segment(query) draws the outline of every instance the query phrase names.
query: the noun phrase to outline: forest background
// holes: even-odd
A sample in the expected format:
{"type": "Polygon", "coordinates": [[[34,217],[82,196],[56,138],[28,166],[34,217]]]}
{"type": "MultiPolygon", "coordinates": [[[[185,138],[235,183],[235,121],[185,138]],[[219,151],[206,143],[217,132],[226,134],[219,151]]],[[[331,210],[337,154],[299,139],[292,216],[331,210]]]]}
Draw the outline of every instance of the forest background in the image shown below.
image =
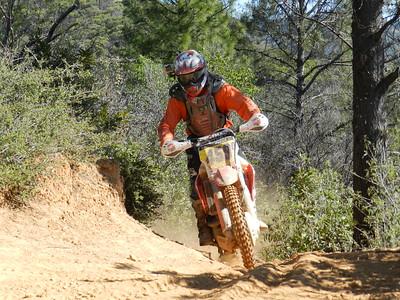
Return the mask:
{"type": "MultiPolygon", "coordinates": [[[[172,63],[179,50],[196,49],[205,56],[210,69],[254,99],[270,120],[270,127],[261,134],[238,135],[240,145],[256,169],[259,211],[270,225],[263,251],[266,259],[287,257],[294,253],[313,250],[338,251],[375,247],[394,247],[400,245],[400,106],[399,56],[400,26],[400,5],[398,1],[352,0],[263,0],[242,2],[226,0],[0,0],[0,190],[6,197],[8,206],[17,207],[27,205],[34,190],[35,180],[47,167],[56,153],[62,153],[76,161],[110,158],[119,162],[125,181],[126,209],[133,217],[148,224],[159,218],[174,217],[179,227],[193,218],[188,197],[188,177],[184,155],[174,161],[160,158],[156,129],[168,100],[168,89],[175,81],[164,73],[163,65],[172,63]]],[[[176,138],[184,138],[183,126],[179,126],[176,138]]],[[[237,125],[241,121],[232,115],[237,125]]]]}

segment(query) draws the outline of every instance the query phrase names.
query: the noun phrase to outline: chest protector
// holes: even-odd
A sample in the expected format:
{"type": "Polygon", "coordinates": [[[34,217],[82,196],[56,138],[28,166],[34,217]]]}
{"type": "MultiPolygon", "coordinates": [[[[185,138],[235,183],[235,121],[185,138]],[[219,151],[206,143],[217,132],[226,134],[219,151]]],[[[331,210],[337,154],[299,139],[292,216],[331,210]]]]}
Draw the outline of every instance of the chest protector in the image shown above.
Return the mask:
{"type": "Polygon", "coordinates": [[[219,111],[216,105],[214,94],[220,89],[224,82],[222,78],[213,74],[209,73],[209,78],[206,86],[207,92],[199,96],[189,100],[180,84],[176,84],[170,88],[170,96],[184,102],[187,112],[187,121],[186,119],[187,127],[195,136],[203,136],[211,134],[216,130],[224,127],[226,122],[227,116],[219,111]]]}

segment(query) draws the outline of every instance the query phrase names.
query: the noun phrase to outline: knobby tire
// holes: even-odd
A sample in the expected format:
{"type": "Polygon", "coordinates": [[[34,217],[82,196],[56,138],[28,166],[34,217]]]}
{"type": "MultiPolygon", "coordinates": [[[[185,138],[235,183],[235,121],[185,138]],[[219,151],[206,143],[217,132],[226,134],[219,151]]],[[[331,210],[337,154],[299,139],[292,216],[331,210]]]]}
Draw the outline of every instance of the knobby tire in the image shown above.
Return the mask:
{"type": "Polygon", "coordinates": [[[237,189],[234,185],[229,185],[224,188],[223,192],[224,198],[226,202],[227,207],[230,213],[233,229],[234,236],[240,250],[244,266],[248,269],[253,269],[255,266],[254,253],[254,249],[251,236],[246,224],[244,213],[241,206],[239,194],[237,189]]]}

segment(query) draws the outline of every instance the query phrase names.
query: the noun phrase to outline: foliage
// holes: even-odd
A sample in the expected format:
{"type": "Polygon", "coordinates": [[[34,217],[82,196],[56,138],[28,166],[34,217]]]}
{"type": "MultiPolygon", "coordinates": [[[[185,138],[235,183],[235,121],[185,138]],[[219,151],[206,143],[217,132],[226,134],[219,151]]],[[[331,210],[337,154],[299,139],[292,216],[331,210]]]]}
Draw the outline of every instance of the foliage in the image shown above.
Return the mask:
{"type": "Polygon", "coordinates": [[[128,113],[128,123],[125,128],[129,136],[135,136],[140,137],[141,143],[146,144],[146,148],[151,149],[150,151],[158,150],[158,145],[156,132],[156,128],[161,118],[167,102],[169,98],[168,91],[172,83],[168,77],[164,74],[162,65],[146,57],[140,56],[138,59],[125,63],[125,83],[128,113]]]}
{"type": "Polygon", "coordinates": [[[374,237],[371,241],[371,247],[396,247],[400,245],[400,220],[399,216],[400,206],[400,154],[398,151],[400,144],[400,127],[396,126],[390,131],[391,141],[391,150],[385,162],[378,163],[375,158],[372,162],[370,179],[373,184],[370,192],[372,196],[371,199],[371,204],[368,208],[370,217],[367,221],[372,225],[374,237]]]}
{"type": "Polygon", "coordinates": [[[140,54],[165,61],[171,61],[176,55],[176,53],[190,48],[202,51],[210,45],[222,49],[227,52],[232,50],[236,40],[235,33],[228,28],[231,21],[229,14],[231,9],[231,1],[207,0],[172,1],[132,0],[124,0],[124,14],[126,18],[125,37],[128,44],[127,54],[135,56],[140,54]]]}
{"type": "Polygon", "coordinates": [[[342,42],[333,32],[339,32],[350,25],[347,18],[349,13],[348,2],[334,1],[326,1],[318,2],[311,6],[299,0],[282,1],[260,0],[252,3],[248,12],[242,18],[248,29],[248,39],[241,48],[242,51],[249,52],[261,76],[266,77],[274,83],[283,84],[291,88],[293,93],[299,92],[306,93],[308,84],[313,81],[326,69],[326,65],[339,60],[334,58],[342,52],[342,42]],[[326,22],[333,25],[329,28],[322,26],[326,22]],[[304,84],[298,87],[299,79],[304,84]]]}
{"type": "MultiPolygon", "coordinates": [[[[349,1],[324,1],[306,5],[304,1],[252,1],[240,22],[232,13],[234,0],[180,0],[176,1],[130,0],[10,0],[2,1],[0,31],[1,50],[0,79],[0,191],[9,195],[21,195],[27,191],[49,155],[60,152],[81,160],[93,155],[105,155],[119,160],[124,175],[128,200],[127,207],[134,216],[146,222],[152,221],[160,213],[170,213],[184,225],[184,216],[192,212],[187,194],[188,178],[184,155],[173,161],[160,157],[156,129],[165,108],[172,79],[164,76],[161,62],[172,62],[177,51],[194,48],[205,55],[210,69],[254,99],[270,119],[270,127],[263,134],[240,136],[240,144],[259,171],[257,179],[267,182],[283,182],[289,186],[269,237],[268,256],[285,257],[295,252],[317,249],[328,251],[348,249],[351,242],[351,220],[350,195],[343,183],[350,184],[348,168],[351,163],[352,74],[349,65],[349,52],[343,53],[346,42],[345,30],[350,30],[349,1]],[[307,167],[297,159],[303,155],[309,158],[307,167]],[[342,179],[335,171],[348,175],[342,179]],[[323,167],[326,161],[330,161],[330,167],[323,167]]],[[[374,245],[392,246],[398,244],[399,172],[399,84],[393,86],[383,107],[388,113],[391,149],[384,164],[372,163],[371,173],[373,200],[370,210],[376,238],[374,245]]],[[[386,30],[385,41],[394,45],[385,54],[388,71],[398,66],[398,54],[399,22],[386,30]]],[[[176,138],[183,137],[183,125],[179,125],[176,138]]],[[[386,12],[395,15],[397,5],[386,12]]]]}
{"type": "MultiPolygon", "coordinates": [[[[151,158],[156,161],[162,171],[163,175],[162,179],[157,184],[157,189],[163,193],[163,207],[160,207],[159,213],[161,218],[167,217],[171,215],[178,219],[190,204],[188,190],[189,184],[186,163],[186,159],[184,154],[176,159],[166,159],[160,156],[158,138],[156,134],[156,129],[164,111],[169,97],[168,92],[170,87],[174,82],[163,73],[162,65],[150,59],[142,56],[133,62],[129,62],[126,66],[126,70],[128,78],[127,87],[127,93],[129,96],[129,121],[125,128],[127,132],[127,136],[136,137],[141,137],[137,140],[142,146],[142,156],[151,158]]],[[[183,123],[180,123],[176,130],[176,139],[184,137],[183,123]]]]}
{"type": "MultiPolygon", "coordinates": [[[[95,73],[95,81],[93,89],[102,91],[98,101],[101,105],[101,110],[94,109],[93,119],[96,125],[116,124],[111,128],[121,133],[122,142],[107,150],[107,155],[119,161],[124,177],[128,212],[136,218],[144,222],[149,223],[163,214],[169,213],[179,215],[183,206],[189,203],[185,197],[187,194],[186,190],[188,186],[186,181],[182,181],[182,177],[187,177],[187,170],[183,163],[184,159],[168,160],[160,157],[158,141],[155,129],[160,120],[168,98],[168,90],[172,82],[163,72],[162,65],[142,55],[135,60],[114,59],[104,59],[96,65],[95,73]],[[163,203],[163,208],[159,206],[163,203]]],[[[104,130],[110,126],[99,126],[98,130],[104,130]]],[[[178,134],[183,133],[179,129],[178,134]]]]}
{"type": "Polygon", "coordinates": [[[299,162],[298,157],[303,154],[309,158],[309,165],[322,170],[325,162],[329,161],[333,169],[339,171],[347,184],[349,183],[351,160],[351,112],[350,108],[351,102],[351,82],[348,78],[352,75],[337,69],[330,69],[323,77],[323,83],[317,85],[310,96],[304,96],[305,104],[303,108],[304,117],[302,129],[298,128],[298,136],[294,139],[292,127],[291,108],[286,105],[287,101],[294,101],[286,88],[273,85],[266,86],[263,91],[254,97],[262,111],[269,117],[270,124],[266,131],[255,135],[245,135],[245,151],[252,160],[257,160],[263,166],[261,170],[264,181],[270,183],[277,182],[287,184],[290,177],[297,168],[299,162]]]}
{"type": "Polygon", "coordinates": [[[259,90],[255,84],[256,79],[255,74],[251,67],[249,67],[250,64],[246,60],[246,58],[242,57],[235,56],[231,57],[219,52],[214,54],[210,53],[209,55],[205,54],[207,61],[209,70],[218,74],[224,77],[224,80],[233,85],[249,96],[254,97],[259,90]]]}
{"type": "Polygon", "coordinates": [[[86,0],[80,2],[80,6],[76,13],[71,16],[64,22],[63,27],[73,26],[61,39],[57,40],[52,51],[52,55],[56,57],[62,54],[72,62],[78,61],[82,62],[88,54],[96,56],[105,56],[116,55],[122,43],[123,15],[122,14],[123,8],[121,0],[86,0]]]}
{"type": "Polygon", "coordinates": [[[347,110],[350,105],[351,98],[351,69],[337,68],[338,65],[347,66],[348,55],[347,46],[322,24],[328,22],[332,25],[331,29],[340,31],[350,24],[346,23],[347,2],[327,1],[317,2],[311,6],[302,1],[295,0],[283,1],[260,0],[252,2],[248,11],[241,17],[247,28],[247,40],[237,47],[238,51],[251,60],[260,92],[256,97],[258,103],[271,119],[270,128],[265,134],[266,138],[255,138],[250,142],[262,151],[261,158],[268,171],[268,181],[287,181],[297,167],[298,158],[302,155],[308,156],[313,167],[322,168],[324,161],[330,161],[334,167],[348,168],[349,162],[350,116],[347,110]]]}
{"type": "Polygon", "coordinates": [[[301,167],[293,177],[285,193],[277,216],[273,219],[270,231],[266,237],[268,244],[264,251],[267,258],[286,258],[295,253],[315,250],[328,251],[345,251],[350,249],[352,244],[352,203],[350,190],[345,188],[338,173],[326,166],[322,171],[309,167],[301,167]]]}
{"type": "Polygon", "coordinates": [[[3,19],[8,20],[7,13],[11,15],[11,23],[8,32],[6,22],[0,23],[0,31],[5,33],[2,37],[4,46],[14,53],[15,59],[19,61],[26,56],[33,56],[39,60],[43,60],[46,65],[58,68],[66,63],[72,64],[78,62],[83,64],[97,55],[116,51],[116,46],[120,44],[123,21],[121,0],[106,0],[102,1],[90,0],[73,1],[69,0],[58,0],[52,1],[44,0],[30,1],[26,0],[18,1],[8,1],[8,6],[3,11],[3,19]]]}
{"type": "Polygon", "coordinates": [[[374,229],[374,238],[371,242],[371,247],[396,247],[400,245],[400,221],[399,217],[400,203],[400,158],[397,156],[390,159],[383,165],[376,165],[371,169],[374,173],[374,177],[373,181],[375,185],[372,189],[372,204],[369,208],[370,214],[368,221],[374,229]]]}
{"type": "MultiPolygon", "coordinates": [[[[70,104],[83,95],[74,85],[68,85],[63,82],[63,77],[74,69],[53,70],[32,68],[27,64],[13,66],[3,59],[0,64],[0,125],[0,189],[14,190],[18,194],[31,183],[42,167],[40,157],[55,153],[62,153],[83,158],[89,155],[105,142],[103,134],[95,134],[94,129],[84,118],[76,119],[70,104]]],[[[76,72],[73,76],[80,76],[76,72]]]]}
{"type": "Polygon", "coordinates": [[[127,80],[127,76],[125,73],[125,63],[117,57],[112,57],[100,56],[94,60],[93,65],[84,65],[86,77],[78,81],[74,80],[76,84],[85,89],[91,90],[93,96],[82,98],[81,101],[74,103],[74,108],[77,114],[81,114],[90,117],[91,121],[96,127],[97,131],[102,132],[108,132],[119,131],[121,127],[125,126],[128,121],[128,113],[127,80]]]}
{"type": "Polygon", "coordinates": [[[136,219],[145,222],[150,221],[157,214],[157,209],[161,206],[163,194],[159,191],[158,187],[163,178],[161,169],[154,160],[149,157],[145,158],[140,155],[140,145],[133,142],[129,142],[126,144],[116,144],[108,150],[110,156],[118,162],[119,162],[121,169],[121,174],[124,179],[124,189],[126,197],[125,206],[128,213],[136,219]]]}
{"type": "MultiPolygon", "coordinates": [[[[186,164],[186,157],[183,153],[181,156],[173,160],[162,159],[161,163],[164,176],[164,179],[160,186],[163,191],[164,196],[163,205],[160,209],[160,218],[174,220],[173,222],[178,226],[186,227],[190,225],[193,217],[193,211],[191,205],[191,200],[189,196],[189,176],[186,164]]],[[[183,232],[187,230],[183,228],[183,232]]]]}

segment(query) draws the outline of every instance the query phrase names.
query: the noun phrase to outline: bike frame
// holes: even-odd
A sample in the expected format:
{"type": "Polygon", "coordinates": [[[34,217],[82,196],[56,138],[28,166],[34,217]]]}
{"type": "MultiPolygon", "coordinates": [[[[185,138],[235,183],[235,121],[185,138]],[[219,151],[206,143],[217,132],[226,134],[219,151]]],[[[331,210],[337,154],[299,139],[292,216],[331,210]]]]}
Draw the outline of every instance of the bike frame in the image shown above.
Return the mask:
{"type": "Polygon", "coordinates": [[[205,211],[208,215],[215,208],[221,228],[224,233],[230,231],[232,223],[228,212],[225,206],[222,194],[223,187],[230,185],[235,185],[238,189],[242,199],[244,213],[248,229],[252,238],[253,246],[259,235],[260,227],[256,212],[255,196],[255,174],[254,169],[249,162],[239,155],[239,148],[234,133],[229,129],[222,129],[211,135],[200,138],[197,142],[201,163],[198,178],[197,176],[195,185],[205,211]]]}

